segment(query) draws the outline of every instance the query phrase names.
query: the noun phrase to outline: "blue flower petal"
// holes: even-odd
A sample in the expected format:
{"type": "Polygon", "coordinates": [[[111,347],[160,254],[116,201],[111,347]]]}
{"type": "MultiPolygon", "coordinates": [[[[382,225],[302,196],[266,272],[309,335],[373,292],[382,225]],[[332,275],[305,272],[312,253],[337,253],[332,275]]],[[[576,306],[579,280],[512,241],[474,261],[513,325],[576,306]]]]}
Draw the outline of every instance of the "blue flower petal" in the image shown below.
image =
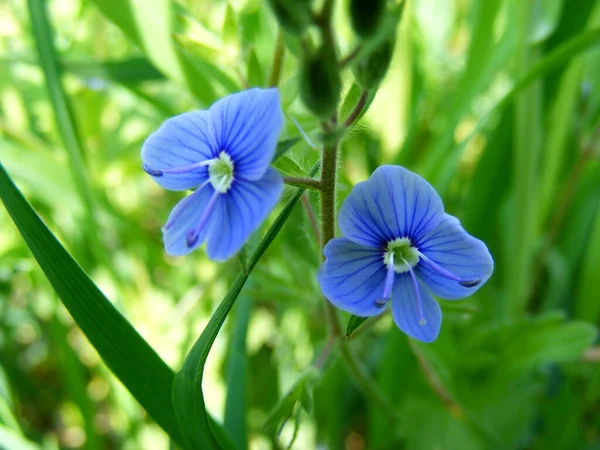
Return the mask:
{"type": "Polygon", "coordinates": [[[210,214],[208,220],[203,228],[199,232],[197,239],[192,247],[187,245],[187,236],[190,230],[194,229],[202,219],[203,215],[206,210],[215,191],[209,183],[204,187],[187,196],[178,203],[172,211],[167,222],[163,230],[163,237],[166,251],[169,255],[176,256],[184,255],[189,253],[201,245],[205,240],[210,230],[216,224],[214,211],[210,214]]]}
{"type": "Polygon", "coordinates": [[[424,234],[435,228],[443,216],[443,203],[433,187],[421,177],[399,166],[382,166],[375,171],[368,180],[357,184],[345,200],[340,210],[339,225],[343,235],[354,242],[371,247],[384,247],[388,242],[398,238],[408,237],[415,242],[424,234]]]}
{"type": "Polygon", "coordinates": [[[203,166],[180,173],[159,173],[163,171],[187,167],[213,158],[218,149],[214,139],[208,111],[196,111],[179,115],[167,120],[153,133],[144,142],[141,153],[144,168],[161,187],[171,190],[187,190],[199,185],[207,178],[207,167],[203,166]]]}
{"type": "Polygon", "coordinates": [[[419,251],[436,264],[465,281],[462,285],[458,282],[440,274],[433,266],[422,259],[415,269],[417,276],[436,295],[442,298],[452,300],[461,299],[472,294],[488,280],[492,273],[494,264],[491,256],[485,244],[467,233],[462,227],[458,219],[445,213],[442,222],[427,235],[422,237],[419,247],[419,251]],[[469,286],[476,282],[476,285],[469,286]]]}
{"type": "Polygon", "coordinates": [[[258,181],[234,180],[231,189],[226,193],[220,196],[214,211],[216,225],[208,238],[207,253],[210,259],[216,261],[224,261],[237,252],[248,238],[263,222],[277,203],[283,190],[283,181],[281,175],[274,169],[270,168],[258,181]]]}
{"type": "Polygon", "coordinates": [[[382,298],[386,273],[381,250],[367,247],[357,244],[345,238],[336,238],[329,241],[324,248],[325,261],[319,269],[317,276],[323,294],[335,306],[350,313],[363,317],[373,316],[381,313],[386,308],[376,305],[376,301],[382,298]]]}
{"type": "Polygon", "coordinates": [[[420,324],[420,316],[417,295],[411,276],[409,272],[397,275],[392,291],[391,309],[393,318],[398,327],[404,332],[414,338],[424,342],[433,342],[437,337],[441,327],[442,315],[440,307],[436,301],[427,290],[421,284],[417,282],[425,324],[420,324]]]}
{"type": "Polygon", "coordinates": [[[226,151],[232,157],[236,177],[251,180],[256,180],[262,177],[270,166],[277,144],[278,138],[283,126],[284,118],[280,103],[279,94],[277,88],[263,89],[256,88],[228,96],[216,102],[210,109],[211,118],[214,129],[214,135],[220,150],[226,151]]]}

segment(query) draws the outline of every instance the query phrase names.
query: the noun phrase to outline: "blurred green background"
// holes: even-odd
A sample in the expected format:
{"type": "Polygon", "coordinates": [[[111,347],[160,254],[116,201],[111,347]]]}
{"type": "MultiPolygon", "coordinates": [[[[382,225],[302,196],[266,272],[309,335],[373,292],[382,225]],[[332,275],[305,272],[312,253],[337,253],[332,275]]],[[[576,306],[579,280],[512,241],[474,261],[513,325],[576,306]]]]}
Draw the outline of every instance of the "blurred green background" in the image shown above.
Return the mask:
{"type": "MultiPolygon", "coordinates": [[[[312,414],[296,408],[299,427],[293,448],[370,449],[600,449],[600,355],[595,328],[600,319],[600,2],[593,0],[409,0],[400,26],[392,66],[370,110],[343,143],[339,199],[381,164],[400,164],[424,176],[440,191],[448,211],[457,216],[470,233],[486,242],[496,262],[494,277],[475,296],[460,302],[441,302],[445,315],[440,339],[431,345],[409,342],[387,316],[366,325],[351,343],[399,412],[398,426],[391,429],[380,413],[369,406],[334,355],[316,386],[312,414]]],[[[168,258],[163,251],[160,228],[181,194],[161,190],[141,169],[140,150],[143,139],[170,115],[205,107],[230,92],[267,84],[279,28],[263,1],[153,0],[48,0],[11,0],[0,2],[0,161],[44,221],[99,287],[171,367],[177,369],[241,266],[235,259],[219,266],[208,261],[201,250],[183,258],[168,258]]],[[[110,372],[63,307],[4,208],[0,213],[0,449],[168,449],[169,439],[110,372]]],[[[317,198],[307,194],[254,272],[210,354],[204,380],[205,403],[216,418],[223,419],[228,387],[245,399],[249,449],[285,449],[295,433],[292,419],[280,429],[262,426],[278,400],[313,362],[327,338],[322,299],[315,277],[321,256],[305,208],[317,209],[317,198]]],[[[318,142],[317,123],[297,101],[298,43],[285,35],[287,47],[280,87],[287,120],[282,140],[299,136],[292,117],[318,142]]],[[[349,25],[346,1],[337,1],[335,29],[342,55],[349,53],[355,40],[349,25]]],[[[288,154],[306,171],[319,154],[302,141],[288,154]]],[[[346,91],[352,84],[351,71],[344,74],[346,91]]]]}

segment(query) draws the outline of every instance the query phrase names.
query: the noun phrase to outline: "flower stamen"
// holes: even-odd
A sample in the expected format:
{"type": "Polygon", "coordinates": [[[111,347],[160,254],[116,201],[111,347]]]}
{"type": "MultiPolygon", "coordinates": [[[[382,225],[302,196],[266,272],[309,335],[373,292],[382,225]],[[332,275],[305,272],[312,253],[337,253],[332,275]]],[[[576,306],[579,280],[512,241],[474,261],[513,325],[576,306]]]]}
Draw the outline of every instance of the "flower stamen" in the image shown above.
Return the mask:
{"type": "Polygon", "coordinates": [[[388,264],[387,272],[385,282],[383,294],[382,299],[383,300],[382,307],[388,301],[390,297],[393,284],[395,278],[394,261],[394,256],[392,253],[390,257],[390,261],[388,264]]]}
{"type": "Polygon", "coordinates": [[[462,286],[466,288],[471,288],[477,286],[481,280],[477,279],[472,279],[470,280],[461,278],[444,268],[439,265],[426,256],[421,252],[417,251],[418,255],[422,259],[436,272],[440,275],[446,278],[453,280],[457,282],[462,286]]]}
{"type": "Polygon", "coordinates": [[[156,177],[161,177],[165,174],[183,174],[191,172],[197,169],[202,167],[209,166],[212,160],[206,160],[204,161],[184,166],[174,167],[163,169],[155,169],[145,163],[142,166],[143,170],[150,175],[156,177]]]}
{"type": "Polygon", "coordinates": [[[420,291],[417,278],[411,265],[407,261],[403,259],[404,263],[406,264],[409,269],[410,274],[412,279],[413,286],[415,290],[415,296],[416,294],[419,316],[419,325],[424,326],[427,322],[424,316],[422,308],[422,304],[421,300],[420,291]]]}
{"type": "Polygon", "coordinates": [[[197,225],[193,228],[188,231],[186,235],[186,246],[191,247],[197,243],[199,234],[206,224],[213,210],[217,200],[220,194],[216,189],[210,199],[197,225]]]}

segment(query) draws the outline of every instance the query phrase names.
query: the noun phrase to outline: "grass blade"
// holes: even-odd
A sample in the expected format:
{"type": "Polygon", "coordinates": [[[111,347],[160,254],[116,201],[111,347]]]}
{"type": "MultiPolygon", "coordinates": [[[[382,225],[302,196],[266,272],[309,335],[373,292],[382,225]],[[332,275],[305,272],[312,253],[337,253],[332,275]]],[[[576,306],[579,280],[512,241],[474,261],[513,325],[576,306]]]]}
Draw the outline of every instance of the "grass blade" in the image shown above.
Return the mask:
{"type": "Polygon", "coordinates": [[[182,443],[170,398],[171,386],[174,374],[171,370],[102,293],[53,235],[12,182],[4,168],[0,163],[0,197],[14,222],[56,292],[80,328],[101,356],[106,364],[117,377],[161,427],[178,443],[182,443]]]}
{"type": "Polygon", "coordinates": [[[226,384],[228,388],[226,400],[224,420],[224,427],[230,434],[238,449],[247,449],[247,431],[246,422],[247,400],[248,363],[246,349],[246,339],[249,319],[252,307],[252,298],[248,295],[241,295],[234,318],[234,327],[232,332],[227,361],[227,367],[226,384]]]}
{"type": "Polygon", "coordinates": [[[75,185],[83,203],[85,212],[85,230],[93,252],[99,261],[104,261],[108,268],[113,267],[108,262],[108,256],[98,236],[95,209],[96,204],[92,188],[86,175],[85,165],[83,159],[83,146],[79,139],[74,118],[61,80],[61,72],[54,44],[53,34],[46,10],[46,2],[42,0],[28,0],[28,6],[33,32],[41,66],[43,70],[48,91],[58,130],[66,150],[70,167],[75,185]]]}
{"type": "MultiPolygon", "coordinates": [[[[213,434],[208,419],[202,389],[203,370],[209,353],[220,329],[253,269],[256,265],[289,217],[293,209],[304,192],[304,188],[297,188],[259,245],[248,263],[248,272],[239,273],[232,286],[211,318],[209,322],[189,353],[180,372],[176,375],[173,387],[173,400],[178,421],[189,448],[199,448],[207,450],[230,449],[236,448],[230,443],[219,442],[213,434]]],[[[313,176],[318,169],[318,164],[311,169],[309,175],[313,176]]]]}

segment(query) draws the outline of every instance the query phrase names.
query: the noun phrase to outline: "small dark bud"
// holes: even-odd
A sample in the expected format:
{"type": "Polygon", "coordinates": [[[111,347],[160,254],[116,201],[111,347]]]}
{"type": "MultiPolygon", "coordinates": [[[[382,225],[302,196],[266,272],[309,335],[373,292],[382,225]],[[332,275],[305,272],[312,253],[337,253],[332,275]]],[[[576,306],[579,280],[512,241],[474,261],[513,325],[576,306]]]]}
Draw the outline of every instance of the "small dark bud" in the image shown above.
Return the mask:
{"type": "Polygon", "coordinates": [[[269,0],[270,6],[281,28],[290,33],[296,35],[301,35],[312,22],[312,15],[311,6],[312,0],[269,0]]]}
{"type": "Polygon", "coordinates": [[[340,101],[341,89],[341,84],[340,73],[335,53],[333,49],[327,46],[324,46],[312,55],[306,57],[302,64],[300,79],[300,95],[302,100],[306,107],[316,115],[322,118],[327,118],[334,114],[340,101]]]}
{"type": "Polygon", "coordinates": [[[371,37],[378,28],[385,11],[386,0],[350,0],[350,15],[352,26],[356,34],[363,39],[371,37]]]}
{"type": "Polygon", "coordinates": [[[393,54],[395,42],[395,37],[385,41],[355,63],[353,71],[357,81],[364,89],[371,89],[379,86],[386,74],[390,65],[393,54]]]}

